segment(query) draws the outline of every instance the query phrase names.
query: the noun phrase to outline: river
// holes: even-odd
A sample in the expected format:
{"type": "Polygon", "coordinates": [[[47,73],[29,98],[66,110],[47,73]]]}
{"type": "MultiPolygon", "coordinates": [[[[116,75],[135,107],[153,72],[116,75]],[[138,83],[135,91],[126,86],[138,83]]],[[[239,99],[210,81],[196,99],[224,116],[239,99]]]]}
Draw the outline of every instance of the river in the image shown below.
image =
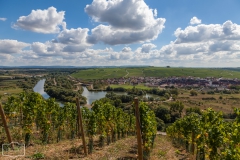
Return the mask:
{"type": "Polygon", "coordinates": [[[83,87],[83,91],[84,90],[82,94],[82,96],[83,96],[87,98],[87,104],[91,105],[93,101],[94,102],[96,100],[103,98],[104,98],[107,93],[106,91],[87,91],[89,90],[85,87],[83,87]]]}
{"type": "MultiPolygon", "coordinates": [[[[38,93],[42,95],[44,99],[47,99],[51,97],[44,91],[44,86],[46,79],[41,79],[43,80],[39,80],[37,84],[34,86],[33,91],[38,93]]],[[[62,108],[64,105],[63,103],[62,103],[57,101],[62,108]]]]}
{"type": "Polygon", "coordinates": [[[45,79],[41,79],[43,80],[38,81],[38,83],[34,86],[33,91],[38,93],[42,95],[44,98],[44,99],[48,99],[50,97],[44,90],[44,85],[46,80],[45,79]]]}
{"type": "MultiPolygon", "coordinates": [[[[103,91],[87,91],[89,90],[85,87],[83,87],[84,92],[83,90],[82,96],[86,97],[87,99],[87,104],[90,105],[96,100],[106,97],[104,96],[109,92],[103,91]]],[[[46,99],[48,99],[50,96],[44,91],[44,87],[45,79],[40,80],[38,83],[37,83],[33,89],[33,91],[39,93],[46,99]]],[[[147,94],[142,97],[144,97],[149,98],[147,97],[152,97],[156,98],[158,96],[150,94],[147,94]]],[[[114,92],[115,94],[120,95],[127,95],[127,93],[125,92],[114,92]]],[[[64,105],[60,102],[59,101],[60,106],[62,106],[64,105]]]]}

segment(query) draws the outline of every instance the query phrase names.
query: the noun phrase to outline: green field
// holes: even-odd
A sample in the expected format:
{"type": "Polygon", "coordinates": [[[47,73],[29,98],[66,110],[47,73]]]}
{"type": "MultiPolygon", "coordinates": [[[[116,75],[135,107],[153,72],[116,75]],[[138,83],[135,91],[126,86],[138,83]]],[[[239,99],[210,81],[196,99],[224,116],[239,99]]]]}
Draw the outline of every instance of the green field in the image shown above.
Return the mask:
{"type": "Polygon", "coordinates": [[[214,77],[218,78],[220,77],[233,79],[234,78],[239,78],[240,80],[240,72],[222,69],[204,68],[174,68],[154,67],[143,67],[139,68],[108,68],[80,70],[72,74],[73,77],[83,79],[81,80],[100,79],[114,78],[127,77],[139,77],[143,76],[148,77],[170,77],[174,76],[181,77],[185,77],[189,76],[205,78],[206,77],[214,77]]]}
{"type": "MultiPolygon", "coordinates": [[[[132,89],[134,86],[132,85],[124,84],[121,84],[117,85],[110,85],[111,88],[117,88],[122,87],[126,89],[132,89]]],[[[151,87],[145,86],[142,84],[138,84],[137,86],[136,84],[135,88],[142,89],[151,89],[151,87]]]]}
{"type": "Polygon", "coordinates": [[[1,99],[0,100],[2,101],[6,101],[9,96],[12,95],[20,93],[24,90],[20,88],[16,85],[16,84],[18,80],[1,80],[0,78],[0,95],[1,99]]]}

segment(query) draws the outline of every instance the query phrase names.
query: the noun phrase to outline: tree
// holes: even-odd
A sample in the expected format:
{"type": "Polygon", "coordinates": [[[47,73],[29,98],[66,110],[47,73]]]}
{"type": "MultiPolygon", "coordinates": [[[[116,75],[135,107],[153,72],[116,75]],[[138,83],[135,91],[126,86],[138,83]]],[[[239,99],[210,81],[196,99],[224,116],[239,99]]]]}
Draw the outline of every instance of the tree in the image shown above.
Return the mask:
{"type": "Polygon", "coordinates": [[[171,122],[171,116],[170,111],[167,107],[163,106],[159,106],[155,109],[154,113],[155,112],[156,117],[164,121],[164,123],[168,123],[171,122]]]}
{"type": "Polygon", "coordinates": [[[170,104],[170,110],[173,123],[176,119],[181,117],[184,106],[182,102],[178,101],[171,103],[170,104]]]}
{"type": "Polygon", "coordinates": [[[191,96],[197,96],[197,92],[195,90],[191,90],[190,93],[191,96]]]}

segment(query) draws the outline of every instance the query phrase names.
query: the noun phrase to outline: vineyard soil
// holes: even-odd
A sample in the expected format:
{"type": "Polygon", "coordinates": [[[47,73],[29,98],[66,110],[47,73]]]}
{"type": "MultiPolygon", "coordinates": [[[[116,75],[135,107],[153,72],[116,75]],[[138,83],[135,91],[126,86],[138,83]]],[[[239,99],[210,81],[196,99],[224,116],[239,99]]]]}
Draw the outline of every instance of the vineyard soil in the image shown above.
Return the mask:
{"type": "MultiPolygon", "coordinates": [[[[34,144],[26,149],[26,156],[18,159],[33,159],[34,154],[38,153],[43,155],[45,160],[46,159],[64,160],[71,159],[96,160],[115,160],[130,159],[136,160],[137,152],[137,144],[136,137],[132,136],[122,139],[103,148],[97,148],[98,142],[96,137],[93,143],[96,147],[93,153],[85,157],[83,152],[82,143],[80,139],[76,139],[72,141],[70,140],[61,141],[61,142],[53,144],[41,145],[34,144]]],[[[180,149],[179,148],[175,148],[166,136],[158,135],[156,139],[154,147],[151,153],[151,160],[177,160],[181,158],[185,158],[189,155],[182,153],[177,154],[180,149]]],[[[8,160],[8,157],[0,157],[1,158],[8,160]]]]}

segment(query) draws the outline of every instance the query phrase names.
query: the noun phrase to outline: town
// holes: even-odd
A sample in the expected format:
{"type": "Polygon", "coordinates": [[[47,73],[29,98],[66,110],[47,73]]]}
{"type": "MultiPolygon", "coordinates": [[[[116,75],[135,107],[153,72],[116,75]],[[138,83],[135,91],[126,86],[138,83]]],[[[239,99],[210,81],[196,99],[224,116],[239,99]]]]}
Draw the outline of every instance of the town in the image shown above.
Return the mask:
{"type": "Polygon", "coordinates": [[[235,79],[223,78],[217,78],[211,77],[203,78],[189,77],[172,77],[168,78],[150,77],[139,77],[119,78],[115,78],[111,79],[101,80],[101,82],[105,82],[109,85],[114,84],[120,84],[118,85],[129,84],[135,86],[139,84],[144,84],[145,86],[152,87],[165,88],[169,87],[182,88],[189,88],[187,87],[196,88],[212,89],[223,90],[227,90],[231,88],[229,87],[236,85],[240,85],[240,80],[236,78],[235,79]]]}

